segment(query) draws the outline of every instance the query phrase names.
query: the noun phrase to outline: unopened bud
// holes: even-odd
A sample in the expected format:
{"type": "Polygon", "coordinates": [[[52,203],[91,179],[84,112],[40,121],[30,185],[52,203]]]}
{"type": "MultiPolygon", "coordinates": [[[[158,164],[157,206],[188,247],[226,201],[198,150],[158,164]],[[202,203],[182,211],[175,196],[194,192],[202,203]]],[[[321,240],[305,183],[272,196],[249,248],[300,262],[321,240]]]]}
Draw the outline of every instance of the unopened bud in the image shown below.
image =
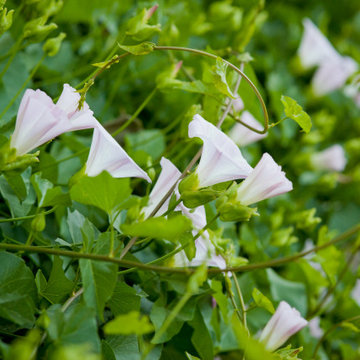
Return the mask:
{"type": "Polygon", "coordinates": [[[47,16],[43,16],[38,18],[37,18],[27,23],[24,28],[24,38],[35,37],[36,40],[44,37],[53,30],[57,28],[57,26],[55,23],[51,23],[46,25],[45,24],[47,20],[47,16]]]}
{"type": "Polygon", "coordinates": [[[147,20],[149,20],[156,11],[159,6],[158,4],[155,5],[151,7],[151,8],[147,10],[146,19],[147,20]]]}
{"type": "Polygon", "coordinates": [[[5,32],[11,27],[13,20],[13,16],[14,10],[9,10],[11,11],[7,12],[7,8],[3,8],[5,9],[0,10],[0,35],[1,35],[5,32]]]}
{"type": "Polygon", "coordinates": [[[193,191],[185,191],[181,194],[181,198],[185,206],[189,208],[195,208],[201,205],[203,205],[211,201],[216,199],[219,195],[219,192],[216,191],[210,188],[206,188],[202,189],[193,191]]]}
{"type": "Polygon", "coordinates": [[[37,214],[36,217],[32,220],[31,225],[31,229],[35,232],[41,232],[45,229],[46,223],[45,217],[44,213],[39,213],[41,214],[37,214]]]}
{"type": "Polygon", "coordinates": [[[60,33],[58,36],[47,40],[43,46],[43,51],[49,56],[54,56],[59,52],[62,42],[66,36],[66,34],[64,33],[60,33]]]}

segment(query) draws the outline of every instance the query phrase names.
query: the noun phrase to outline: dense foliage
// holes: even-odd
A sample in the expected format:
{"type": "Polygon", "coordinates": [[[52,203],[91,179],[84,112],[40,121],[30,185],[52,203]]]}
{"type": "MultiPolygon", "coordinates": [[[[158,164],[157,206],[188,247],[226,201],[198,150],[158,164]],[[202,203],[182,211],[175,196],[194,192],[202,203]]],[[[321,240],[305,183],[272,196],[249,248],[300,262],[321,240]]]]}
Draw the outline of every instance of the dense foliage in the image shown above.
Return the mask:
{"type": "Polygon", "coordinates": [[[0,359],[92,359],[126,360],[149,359],[248,359],[337,359],[354,360],[360,358],[360,278],[358,250],[360,246],[360,17],[358,1],[318,1],[172,0],[158,2],[122,0],[0,0],[0,359]]]}

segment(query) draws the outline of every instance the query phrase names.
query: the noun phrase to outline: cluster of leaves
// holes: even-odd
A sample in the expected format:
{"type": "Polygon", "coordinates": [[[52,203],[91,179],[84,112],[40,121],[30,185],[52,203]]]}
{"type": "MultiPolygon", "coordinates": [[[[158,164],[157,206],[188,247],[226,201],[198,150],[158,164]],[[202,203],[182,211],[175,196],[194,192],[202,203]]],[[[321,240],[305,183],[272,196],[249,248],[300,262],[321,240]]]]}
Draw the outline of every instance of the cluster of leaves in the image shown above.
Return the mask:
{"type": "MultiPolygon", "coordinates": [[[[26,87],[43,89],[55,99],[66,82],[81,90],[96,117],[111,132],[118,132],[117,139],[133,159],[155,180],[161,155],[170,159],[183,170],[199,148],[199,143],[187,138],[187,127],[193,115],[200,112],[209,122],[216,123],[223,114],[227,99],[238,97],[233,91],[238,76],[222,62],[188,53],[154,51],[154,44],[203,49],[238,66],[243,65],[244,71],[264,96],[273,125],[266,139],[240,150],[253,166],[264,152],[269,152],[280,163],[295,186],[291,194],[258,204],[259,216],[246,223],[216,221],[210,225],[219,247],[234,250],[239,265],[256,263],[300,253],[307,242],[320,246],[359,222],[360,166],[359,107],[340,90],[316,99],[309,90],[310,74],[300,72],[295,53],[301,38],[303,16],[311,17],[321,24],[336,48],[360,61],[360,29],[355,0],[341,4],[325,1],[260,2],[236,1],[161,1],[156,12],[148,13],[154,3],[146,1],[77,0],[64,2],[60,0],[8,1],[6,12],[0,0],[0,68],[0,145],[11,136],[22,92],[26,87]],[[349,162],[343,174],[325,172],[312,168],[308,160],[311,154],[336,143],[343,144],[349,162]],[[119,58],[125,51],[136,55],[119,58]]],[[[351,296],[359,273],[355,255],[360,243],[353,241],[328,247],[309,257],[289,262],[278,268],[265,267],[235,274],[230,278],[221,273],[206,273],[206,269],[176,271],[169,258],[158,260],[189,239],[190,224],[180,215],[150,219],[145,223],[138,223],[139,208],[152,187],[139,180],[115,179],[105,172],[94,178],[85,177],[73,184],[72,177],[84,164],[91,139],[91,131],[65,134],[40,148],[39,163],[20,172],[0,175],[0,243],[41,247],[45,252],[0,252],[0,354],[5,359],[169,359],[236,359],[245,353],[246,359],[309,359],[315,354],[322,359],[355,359],[359,357],[357,319],[360,303],[351,296]],[[306,328],[291,340],[292,346],[270,355],[255,338],[250,337],[237,319],[231,299],[237,304],[245,301],[248,332],[255,334],[264,327],[279,301],[285,300],[307,318],[319,316],[324,338],[318,339],[306,328]],[[121,262],[116,260],[132,236],[140,237],[121,262]],[[243,299],[232,291],[238,281],[243,299]],[[141,266],[157,260],[159,267],[141,266]]],[[[257,97],[243,79],[238,90],[247,110],[261,121],[262,114],[257,97]]],[[[229,114],[221,128],[226,132],[235,122],[229,114]]],[[[215,204],[209,203],[206,207],[209,220],[215,215],[215,204]]]]}

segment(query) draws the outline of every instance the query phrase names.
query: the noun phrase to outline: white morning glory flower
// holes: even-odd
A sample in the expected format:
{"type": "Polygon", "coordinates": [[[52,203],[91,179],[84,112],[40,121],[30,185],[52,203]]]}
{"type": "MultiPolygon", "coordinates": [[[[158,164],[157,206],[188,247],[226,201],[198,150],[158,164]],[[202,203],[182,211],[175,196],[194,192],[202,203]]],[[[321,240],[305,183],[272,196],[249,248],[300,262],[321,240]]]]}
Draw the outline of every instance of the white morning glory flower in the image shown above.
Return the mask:
{"type": "MultiPolygon", "coordinates": [[[[181,173],[173,163],[169,160],[163,157],[162,156],[160,163],[162,169],[157,181],[150,193],[148,202],[147,206],[142,209],[143,213],[147,219],[157,205],[168,192],[175,183],[180,179],[181,173]]],[[[161,207],[156,214],[156,216],[160,216],[167,211],[170,200],[171,195],[164,203],[161,207]]]]}
{"type": "MultiPolygon", "coordinates": [[[[236,123],[231,129],[228,134],[231,139],[240,147],[245,146],[265,138],[268,134],[260,134],[253,131],[249,129],[245,126],[240,123],[236,123]]],[[[262,125],[258,122],[250,112],[244,111],[241,115],[241,120],[245,123],[260,131],[263,129],[262,125]]]]}
{"type": "MultiPolygon", "coordinates": [[[[95,127],[96,121],[86,103],[87,110],[76,111],[76,106],[68,107],[62,106],[62,102],[59,104],[54,104],[51,98],[44,92],[40,90],[35,90],[27,89],[21,101],[17,116],[15,128],[14,132],[11,137],[10,144],[11,148],[15,148],[17,155],[23,155],[65,132],[95,127]]],[[[77,102],[80,95],[69,89],[73,89],[65,84],[63,92],[60,97],[59,101],[66,96],[68,102],[77,102]]]]}
{"type": "Polygon", "coordinates": [[[281,301],[276,311],[266,325],[262,332],[259,340],[263,343],[268,351],[274,351],[286,342],[289,337],[290,337],[307,325],[308,323],[295,308],[292,308],[286,301],[281,301]]]}
{"type": "Polygon", "coordinates": [[[312,80],[312,88],[315,95],[320,96],[324,95],[343,86],[348,78],[357,71],[358,65],[352,58],[343,56],[338,53],[329,41],[312,22],[311,20],[307,18],[303,20],[304,28],[304,33],[299,48],[298,53],[302,66],[306,69],[311,68],[315,66],[319,66],[312,80]]]}
{"type": "Polygon", "coordinates": [[[338,144],[336,144],[318,153],[312,154],[311,159],[312,164],[314,168],[318,170],[333,171],[339,171],[337,172],[343,171],[346,165],[346,159],[344,149],[338,144]]]}
{"type": "Polygon", "coordinates": [[[242,179],[249,175],[252,169],[242,155],[238,147],[231,139],[215,126],[197,114],[189,125],[189,137],[199,137],[203,142],[203,149],[201,158],[198,166],[195,172],[198,177],[199,183],[199,187],[205,187],[231,180],[242,179]]]}
{"type": "Polygon", "coordinates": [[[286,177],[285,173],[281,170],[281,166],[278,165],[268,153],[264,153],[260,161],[259,162],[250,174],[239,186],[237,190],[237,200],[244,205],[248,205],[256,203],[262,200],[270,198],[287,192],[293,189],[292,184],[286,177]]]}
{"type": "Polygon", "coordinates": [[[96,176],[106,169],[114,178],[135,177],[142,178],[150,182],[151,182],[149,177],[128,155],[124,150],[110,134],[98,123],[94,130],[92,142],[89,155],[86,164],[85,174],[89,176],[96,176]]]}

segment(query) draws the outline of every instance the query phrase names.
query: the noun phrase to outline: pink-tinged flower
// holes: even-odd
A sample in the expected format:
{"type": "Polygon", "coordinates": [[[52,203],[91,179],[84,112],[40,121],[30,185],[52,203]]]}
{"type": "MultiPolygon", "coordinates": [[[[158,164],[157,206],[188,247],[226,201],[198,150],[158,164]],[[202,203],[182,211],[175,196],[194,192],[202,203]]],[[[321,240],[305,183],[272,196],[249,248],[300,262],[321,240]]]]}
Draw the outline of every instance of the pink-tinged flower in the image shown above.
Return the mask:
{"type": "Polygon", "coordinates": [[[352,58],[348,57],[340,57],[334,59],[330,61],[326,61],[322,63],[315,73],[312,80],[312,85],[313,93],[318,96],[322,96],[330,92],[340,88],[344,85],[346,81],[351,75],[357,71],[358,65],[352,58]]]}
{"type": "Polygon", "coordinates": [[[355,301],[358,305],[359,307],[360,305],[360,279],[357,279],[354,287],[351,292],[351,296],[355,301]]]}
{"type": "Polygon", "coordinates": [[[86,164],[85,173],[89,176],[96,176],[106,169],[114,178],[135,177],[142,178],[150,182],[151,182],[149,177],[128,155],[112,136],[99,124],[94,128],[94,132],[89,155],[86,164]]]}
{"type": "Polygon", "coordinates": [[[76,111],[76,106],[68,107],[63,106],[64,101],[60,101],[60,99],[66,97],[68,102],[77,102],[79,98],[78,94],[72,91],[70,86],[65,84],[63,92],[60,97],[58,104],[54,104],[51,98],[44,92],[40,90],[35,90],[27,89],[21,101],[17,116],[15,128],[14,132],[11,137],[10,144],[11,148],[15,148],[17,155],[23,155],[65,132],[95,127],[96,121],[86,103],[87,110],[81,111],[76,111]]]}
{"type": "Polygon", "coordinates": [[[316,153],[311,156],[311,161],[314,168],[318,170],[333,171],[337,171],[339,172],[344,170],[346,163],[345,153],[341,145],[336,144],[320,152],[316,153]]]}
{"type": "Polygon", "coordinates": [[[203,149],[200,162],[195,172],[197,174],[199,182],[199,187],[205,187],[231,180],[242,179],[248,176],[252,169],[251,167],[243,157],[237,145],[226,135],[220,130],[197,114],[189,125],[189,138],[198,137],[203,141],[203,149]]]}
{"type": "Polygon", "coordinates": [[[318,339],[322,337],[324,333],[323,329],[320,326],[320,317],[316,317],[310,320],[308,324],[309,326],[310,333],[312,336],[313,337],[318,339]]]}
{"type": "Polygon", "coordinates": [[[332,62],[340,56],[334,48],[330,42],[320,31],[309,18],[303,19],[304,31],[302,39],[298,50],[298,54],[302,65],[305,69],[308,69],[318,65],[322,64],[327,61],[331,61],[332,62]]]}
{"type": "MultiPolygon", "coordinates": [[[[239,146],[245,146],[260,140],[267,136],[267,134],[260,134],[253,131],[249,129],[240,123],[236,123],[232,128],[228,134],[231,139],[239,146]]],[[[252,114],[245,110],[241,115],[241,120],[245,123],[260,131],[262,130],[262,125],[254,118],[252,114]]]]}
{"type": "Polygon", "coordinates": [[[352,58],[343,56],[338,53],[329,41],[309,19],[303,19],[304,28],[304,32],[298,52],[302,66],[306,69],[316,66],[319,66],[312,80],[312,88],[315,95],[320,96],[324,95],[343,86],[348,78],[357,71],[358,65],[352,58]]]}
{"type": "Polygon", "coordinates": [[[263,343],[268,351],[274,351],[277,349],[287,341],[287,339],[299,331],[308,324],[308,323],[295,308],[290,307],[290,305],[284,301],[281,301],[275,313],[268,322],[262,332],[259,340],[263,343]]]}
{"type": "MultiPolygon", "coordinates": [[[[143,212],[146,219],[150,215],[157,205],[179,179],[181,175],[181,173],[173,163],[169,160],[163,157],[162,156],[160,163],[162,169],[158,179],[155,185],[150,193],[148,202],[147,206],[143,208],[143,212]]],[[[166,212],[170,201],[170,196],[157,212],[155,216],[160,216],[166,212]]]]}
{"type": "Polygon", "coordinates": [[[281,170],[281,166],[278,165],[268,153],[264,153],[260,161],[259,162],[250,174],[239,186],[237,190],[237,200],[243,205],[248,205],[256,203],[262,200],[270,198],[287,192],[292,190],[292,183],[286,178],[285,173],[281,170]]]}
{"type": "MultiPolygon", "coordinates": [[[[175,266],[179,266],[183,267],[188,266],[199,266],[205,262],[209,266],[213,266],[222,269],[226,268],[226,263],[224,259],[221,255],[216,255],[216,250],[210,239],[208,231],[204,231],[202,235],[195,240],[195,245],[196,251],[195,256],[190,262],[183,250],[175,255],[175,266]]],[[[201,230],[206,224],[206,217],[205,210],[204,206],[197,207],[195,210],[190,210],[181,203],[177,208],[179,210],[186,216],[192,220],[194,227],[193,235],[195,236],[199,230],[201,230]]]]}

